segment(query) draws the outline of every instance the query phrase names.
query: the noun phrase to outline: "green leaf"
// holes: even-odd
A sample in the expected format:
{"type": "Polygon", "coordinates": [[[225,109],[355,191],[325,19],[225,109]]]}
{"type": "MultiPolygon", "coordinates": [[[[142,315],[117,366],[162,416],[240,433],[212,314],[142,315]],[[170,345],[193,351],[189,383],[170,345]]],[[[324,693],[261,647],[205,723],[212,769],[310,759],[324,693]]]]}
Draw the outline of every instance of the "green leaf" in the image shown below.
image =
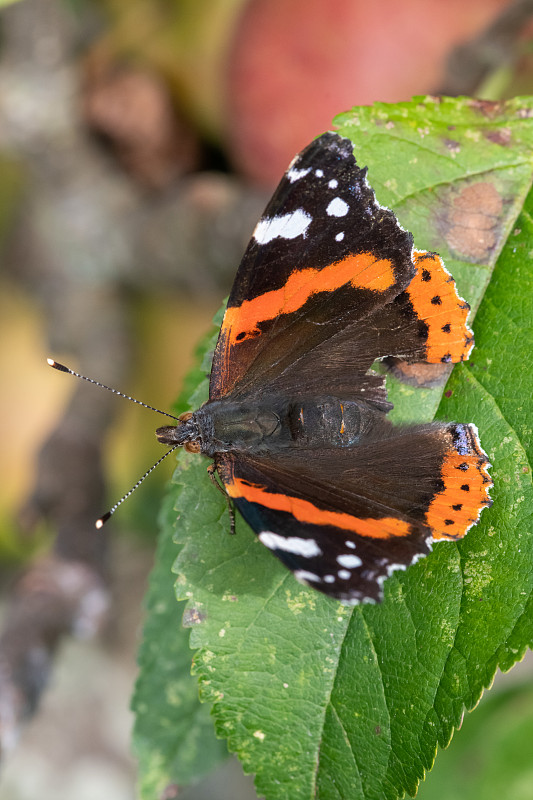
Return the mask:
{"type": "MultiPolygon", "coordinates": [[[[393,209],[402,225],[414,233],[416,248],[439,252],[456,281],[459,293],[468,300],[472,308],[471,321],[476,312],[502,247],[522,206],[531,181],[531,99],[517,98],[504,104],[492,103],[464,98],[416,98],[412,101],[395,105],[381,104],[359,108],[337,117],[338,131],[354,140],[356,158],[369,167],[369,178],[380,203],[393,209]]],[[[392,417],[396,422],[432,420],[443,390],[418,390],[391,380],[388,393],[395,406],[392,417]]]]}
{"type": "Polygon", "coordinates": [[[156,563],[151,575],[146,610],[147,616],[139,658],[139,675],[132,704],[136,717],[133,739],[133,747],[139,762],[139,790],[141,798],[148,800],[165,796],[165,789],[175,784],[184,785],[197,781],[227,756],[227,748],[223,742],[216,740],[208,707],[199,705],[197,683],[190,673],[191,662],[187,631],[181,625],[184,603],[177,605],[169,569],[176,555],[176,547],[173,541],[173,525],[175,518],[172,497],[166,497],[161,516],[161,533],[156,554],[156,563]]]}
{"type": "MultiPolygon", "coordinates": [[[[408,104],[355,109],[337,120],[342,133],[353,138],[359,163],[369,165],[369,178],[380,202],[395,209],[402,224],[413,232],[418,247],[440,251],[473,309],[480,305],[475,327],[477,346],[469,363],[456,367],[445,390],[421,390],[391,385],[396,421],[437,417],[476,423],[493,465],[494,505],[461,543],[439,543],[430,556],[386,582],[384,604],[348,609],[297,583],[238,518],[236,536],[230,537],[225,499],[211,487],[203,457],[180,454],[174,493],[180,554],[176,563],[178,597],[188,600],[187,615],[202,699],[212,703],[217,734],[236,752],[247,772],[255,772],[258,792],[268,800],[398,798],[413,792],[434,760],[437,745],[447,745],[465,710],[474,707],[498,666],[508,670],[533,641],[532,587],[533,550],[529,533],[533,502],[530,463],[533,376],[529,369],[533,322],[532,195],[516,220],[529,192],[533,168],[533,99],[522,99],[499,105],[471,101],[420,98],[408,104]]],[[[191,408],[207,397],[206,379],[191,399],[191,408]]]]}
{"type": "Polygon", "coordinates": [[[429,781],[421,785],[417,800],[480,800],[500,800],[505,797],[514,800],[529,800],[533,795],[533,768],[531,756],[531,743],[533,739],[533,688],[530,683],[498,692],[485,698],[474,715],[466,717],[460,734],[453,742],[448,751],[440,756],[429,781]]]}

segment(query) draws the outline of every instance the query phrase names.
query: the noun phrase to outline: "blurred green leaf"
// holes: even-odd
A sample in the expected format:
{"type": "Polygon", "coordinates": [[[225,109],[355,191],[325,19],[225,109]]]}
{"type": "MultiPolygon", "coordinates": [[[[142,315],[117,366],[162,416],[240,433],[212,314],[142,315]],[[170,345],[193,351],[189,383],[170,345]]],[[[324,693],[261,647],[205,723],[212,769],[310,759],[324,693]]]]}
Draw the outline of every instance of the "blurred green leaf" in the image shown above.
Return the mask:
{"type": "MultiPolygon", "coordinates": [[[[529,368],[533,326],[532,195],[527,200],[533,169],[533,99],[522,99],[499,105],[470,101],[421,98],[405,104],[357,109],[337,119],[342,134],[351,136],[359,163],[369,165],[369,178],[380,202],[394,208],[404,226],[413,231],[418,247],[439,250],[474,310],[481,304],[475,326],[477,347],[470,362],[455,368],[445,390],[419,391],[398,385],[392,388],[396,421],[437,417],[476,423],[493,466],[495,504],[461,543],[440,543],[429,557],[386,582],[384,604],[347,609],[296,582],[239,519],[236,537],[231,537],[224,498],[210,486],[204,458],[181,453],[173,493],[181,551],[176,564],[178,597],[188,600],[186,615],[202,699],[212,703],[217,735],[226,738],[247,771],[256,773],[257,791],[268,799],[398,798],[413,792],[434,760],[437,745],[446,746],[466,709],[473,708],[498,667],[509,669],[533,641],[532,589],[533,579],[531,452],[531,420],[533,416],[533,377],[529,368]]],[[[207,396],[207,378],[191,398],[190,407],[197,407],[207,396]]],[[[161,576],[170,569],[170,555],[157,568],[161,576]]],[[[150,646],[148,621],[144,647],[150,646]]]]}
{"type": "MultiPolygon", "coordinates": [[[[136,716],[133,738],[133,747],[139,762],[139,786],[140,796],[149,800],[163,796],[167,786],[194,783],[229,755],[225,743],[216,740],[209,707],[199,703],[197,682],[191,675],[191,656],[188,631],[181,624],[185,603],[177,604],[170,569],[178,551],[174,542],[174,525],[176,516],[173,506],[174,499],[170,495],[165,498],[160,517],[160,535],[146,603],[146,620],[143,632],[143,640],[139,653],[139,674],[132,702],[132,708],[136,716]]],[[[206,376],[199,367],[192,369],[184,391],[190,391],[190,382],[206,376]]],[[[197,349],[198,360],[205,356],[205,345],[197,349]]],[[[183,410],[183,399],[177,401],[176,414],[183,410]]]]}
{"type": "MultiPolygon", "coordinates": [[[[0,152],[0,246],[3,246],[4,240],[11,228],[12,222],[17,212],[19,203],[22,197],[25,184],[25,174],[22,165],[18,162],[0,152]]],[[[0,0],[0,9],[2,5],[2,0],[0,0]]]]}
{"type": "Polygon", "coordinates": [[[460,732],[456,734],[449,749],[440,755],[430,779],[420,786],[417,800],[480,800],[503,800],[530,800],[533,796],[533,761],[531,755],[531,743],[533,739],[533,686],[529,683],[501,691],[484,698],[475,714],[466,716],[460,732]]]}
{"type": "Polygon", "coordinates": [[[177,553],[172,534],[175,515],[168,497],[162,515],[164,521],[156,557],[156,565],[151,576],[143,643],[139,655],[139,667],[140,673],[132,703],[136,718],[133,739],[134,750],[139,760],[139,786],[140,796],[149,800],[163,796],[167,786],[195,783],[228,756],[226,744],[215,739],[209,706],[199,704],[197,681],[190,675],[191,659],[187,630],[180,624],[185,604],[176,602],[168,567],[177,553]]]}

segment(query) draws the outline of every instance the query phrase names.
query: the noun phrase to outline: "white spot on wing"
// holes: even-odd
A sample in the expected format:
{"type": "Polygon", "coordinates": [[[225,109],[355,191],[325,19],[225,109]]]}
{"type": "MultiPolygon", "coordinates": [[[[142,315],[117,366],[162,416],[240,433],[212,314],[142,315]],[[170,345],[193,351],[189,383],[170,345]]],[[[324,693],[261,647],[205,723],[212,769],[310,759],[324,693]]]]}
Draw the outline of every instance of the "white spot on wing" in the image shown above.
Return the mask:
{"type": "Polygon", "coordinates": [[[355,549],[356,546],[354,542],[350,540],[347,540],[344,545],[350,549],[355,549]]]}
{"type": "Polygon", "coordinates": [[[293,239],[305,234],[313,218],[302,209],[298,209],[289,213],[268,218],[268,217],[261,219],[254,230],[253,236],[259,244],[266,244],[276,238],[293,239]]]}
{"type": "Polygon", "coordinates": [[[321,578],[317,575],[313,573],[303,570],[294,571],[294,575],[297,580],[301,582],[306,582],[310,581],[315,582],[321,582],[321,578]]]}
{"type": "Polygon", "coordinates": [[[324,176],[324,173],[322,169],[316,169],[315,172],[316,177],[318,177],[320,178],[324,176]]]}
{"type": "Polygon", "coordinates": [[[346,569],[342,569],[338,571],[338,577],[346,580],[350,578],[351,576],[351,572],[346,569]]]}
{"type": "Polygon", "coordinates": [[[401,570],[405,571],[407,569],[407,565],[405,564],[395,563],[391,563],[386,566],[386,570],[389,577],[392,573],[396,571],[401,570]]]}
{"type": "Polygon", "coordinates": [[[267,531],[264,531],[258,534],[258,538],[264,545],[270,549],[277,549],[288,552],[308,558],[322,555],[322,552],[314,539],[306,539],[298,537],[285,537],[275,533],[267,531]]]}
{"type": "Polygon", "coordinates": [[[326,213],[330,216],[338,217],[342,217],[346,215],[349,211],[349,207],[347,203],[339,197],[337,197],[331,200],[326,209],[326,213]]]}
{"type": "Polygon", "coordinates": [[[377,602],[375,598],[363,596],[359,594],[346,598],[342,598],[341,601],[344,605],[351,606],[359,605],[360,603],[375,604],[377,602]]]}
{"type": "Polygon", "coordinates": [[[336,560],[342,567],[350,568],[354,568],[362,566],[362,561],[357,555],[353,554],[344,554],[338,556],[336,560]]]}
{"type": "Polygon", "coordinates": [[[343,240],[345,235],[344,232],[341,232],[337,234],[336,233],[335,240],[339,242],[343,240]]]}
{"type": "Polygon", "coordinates": [[[337,188],[338,184],[338,181],[335,179],[331,179],[328,184],[328,187],[332,189],[333,189],[337,188]]]}
{"type": "Polygon", "coordinates": [[[334,575],[328,574],[329,575],[325,575],[323,579],[325,583],[326,583],[330,584],[335,582],[335,580],[336,580],[334,575]]]}
{"type": "Polygon", "coordinates": [[[293,167],[288,170],[286,174],[289,181],[293,183],[306,176],[310,172],[311,168],[302,169],[298,169],[293,167]]]}

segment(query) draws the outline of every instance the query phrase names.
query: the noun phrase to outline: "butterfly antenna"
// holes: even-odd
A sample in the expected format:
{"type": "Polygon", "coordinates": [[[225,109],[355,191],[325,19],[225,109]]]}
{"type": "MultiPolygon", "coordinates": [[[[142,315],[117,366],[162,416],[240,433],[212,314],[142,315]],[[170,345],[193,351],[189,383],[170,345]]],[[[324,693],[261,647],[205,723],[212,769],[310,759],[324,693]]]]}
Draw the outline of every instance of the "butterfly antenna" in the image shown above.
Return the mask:
{"type": "MultiPolygon", "coordinates": [[[[83,375],[48,357],[47,361],[50,366],[55,369],[72,375],[109,391],[132,402],[157,413],[163,415],[172,419],[177,420],[178,418],[173,415],[140,401],[132,397],[106,385],[98,381],[83,375]]],[[[145,475],[140,481],[144,480],[145,475]]]]}
{"type": "Polygon", "coordinates": [[[133,492],[137,489],[152,471],[156,469],[159,464],[180,445],[176,445],[170,449],[150,467],[126,494],[108,511],[97,520],[96,520],[95,525],[97,529],[101,529],[103,526],[115,512],[122,503],[131,496],[133,492]]]}

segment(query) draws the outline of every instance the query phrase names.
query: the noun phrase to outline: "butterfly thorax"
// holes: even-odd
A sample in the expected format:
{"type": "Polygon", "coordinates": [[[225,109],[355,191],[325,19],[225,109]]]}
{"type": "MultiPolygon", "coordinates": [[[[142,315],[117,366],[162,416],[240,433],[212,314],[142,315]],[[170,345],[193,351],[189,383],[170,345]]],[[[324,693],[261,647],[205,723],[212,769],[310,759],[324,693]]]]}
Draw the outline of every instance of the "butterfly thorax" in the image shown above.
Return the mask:
{"type": "Polygon", "coordinates": [[[158,438],[165,444],[183,444],[198,443],[201,452],[211,457],[220,452],[246,452],[252,454],[270,453],[296,447],[311,449],[323,447],[348,447],[357,443],[363,430],[371,425],[376,414],[355,401],[344,401],[334,397],[287,399],[267,396],[259,401],[237,402],[225,399],[208,402],[200,409],[186,418],[175,428],[169,426],[158,430],[158,438]]]}

